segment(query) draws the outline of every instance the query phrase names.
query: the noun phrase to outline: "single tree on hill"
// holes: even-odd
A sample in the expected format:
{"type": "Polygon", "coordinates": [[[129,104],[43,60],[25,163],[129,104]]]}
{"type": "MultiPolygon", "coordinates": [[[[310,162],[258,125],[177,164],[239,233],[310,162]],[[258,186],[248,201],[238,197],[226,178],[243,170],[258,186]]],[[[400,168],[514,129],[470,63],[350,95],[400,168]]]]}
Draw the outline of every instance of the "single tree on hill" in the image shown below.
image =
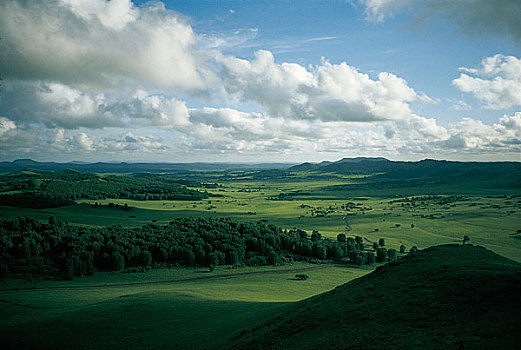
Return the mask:
{"type": "Polygon", "coordinates": [[[470,240],[469,236],[465,235],[463,238],[463,240],[462,244],[464,245],[470,240]]]}

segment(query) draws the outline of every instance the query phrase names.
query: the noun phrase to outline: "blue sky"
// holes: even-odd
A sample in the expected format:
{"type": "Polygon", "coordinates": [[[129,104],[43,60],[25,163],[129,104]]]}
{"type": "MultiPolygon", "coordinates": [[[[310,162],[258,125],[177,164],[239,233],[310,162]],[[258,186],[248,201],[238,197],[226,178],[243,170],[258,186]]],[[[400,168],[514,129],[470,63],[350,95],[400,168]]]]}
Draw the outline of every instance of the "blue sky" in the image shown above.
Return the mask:
{"type": "Polygon", "coordinates": [[[383,156],[393,159],[520,160],[521,138],[521,3],[507,0],[496,6],[485,0],[363,0],[341,1],[170,1],[156,2],[120,0],[62,0],[26,2],[7,0],[0,5],[1,50],[0,65],[4,81],[0,103],[0,157],[6,160],[21,158],[65,161],[69,160],[164,161],[176,162],[197,161],[314,161],[338,159],[345,156],[383,156]]]}
{"type": "Polygon", "coordinates": [[[442,100],[436,105],[419,106],[427,113],[434,114],[445,123],[468,115],[470,113],[451,109],[452,104],[449,100],[462,100],[477,109],[473,114],[488,122],[494,122],[503,112],[482,111],[477,101],[461,93],[451,85],[452,80],[459,75],[458,68],[473,64],[477,66],[483,58],[499,53],[521,57],[521,45],[515,45],[511,37],[489,33],[469,35],[443,17],[415,23],[408,12],[382,22],[374,22],[367,19],[363,7],[359,4],[342,1],[273,1],[268,3],[251,1],[196,1],[165,1],[166,6],[189,17],[195,31],[209,35],[218,34],[250,40],[243,44],[223,49],[226,53],[247,59],[252,59],[254,52],[261,49],[273,51],[277,62],[295,62],[305,66],[320,64],[323,57],[334,63],[347,62],[373,77],[383,71],[393,73],[407,80],[410,86],[442,100]],[[255,30],[254,37],[249,30],[255,30]]]}

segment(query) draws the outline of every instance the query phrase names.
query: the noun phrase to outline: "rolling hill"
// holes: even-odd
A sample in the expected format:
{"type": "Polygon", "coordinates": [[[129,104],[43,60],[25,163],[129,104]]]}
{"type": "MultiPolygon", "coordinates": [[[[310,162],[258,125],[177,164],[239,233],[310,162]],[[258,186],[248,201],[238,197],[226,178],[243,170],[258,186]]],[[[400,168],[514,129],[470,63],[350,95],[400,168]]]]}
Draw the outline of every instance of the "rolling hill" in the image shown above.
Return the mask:
{"type": "Polygon", "coordinates": [[[521,322],[521,264],[509,260],[481,247],[453,245],[444,245],[429,248],[378,269],[370,274],[341,286],[331,291],[295,304],[283,314],[250,331],[246,331],[227,347],[240,349],[395,349],[422,348],[433,349],[518,348],[521,340],[519,329],[521,322]]]}
{"type": "Polygon", "coordinates": [[[514,189],[519,190],[521,186],[521,162],[462,162],[427,159],[415,162],[393,161],[383,158],[360,158],[344,158],[335,162],[305,163],[291,167],[286,172],[297,174],[304,172],[311,172],[315,174],[338,174],[347,175],[372,174],[373,176],[360,179],[354,185],[358,186],[384,188],[396,188],[426,186],[441,186],[462,187],[470,189],[514,189]]]}

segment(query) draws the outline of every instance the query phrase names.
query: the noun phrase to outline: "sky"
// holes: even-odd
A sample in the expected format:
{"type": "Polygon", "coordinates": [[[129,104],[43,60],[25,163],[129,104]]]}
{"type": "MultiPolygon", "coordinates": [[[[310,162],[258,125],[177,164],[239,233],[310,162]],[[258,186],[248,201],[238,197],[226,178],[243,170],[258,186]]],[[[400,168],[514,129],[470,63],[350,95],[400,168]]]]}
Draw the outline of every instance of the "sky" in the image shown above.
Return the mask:
{"type": "Polygon", "coordinates": [[[27,158],[41,161],[256,162],[312,162],[362,156],[379,156],[395,160],[439,159],[483,161],[521,161],[521,2],[517,0],[392,0],[294,1],[212,0],[160,1],[100,0],[1,0],[0,5],[0,161],[27,158]]]}

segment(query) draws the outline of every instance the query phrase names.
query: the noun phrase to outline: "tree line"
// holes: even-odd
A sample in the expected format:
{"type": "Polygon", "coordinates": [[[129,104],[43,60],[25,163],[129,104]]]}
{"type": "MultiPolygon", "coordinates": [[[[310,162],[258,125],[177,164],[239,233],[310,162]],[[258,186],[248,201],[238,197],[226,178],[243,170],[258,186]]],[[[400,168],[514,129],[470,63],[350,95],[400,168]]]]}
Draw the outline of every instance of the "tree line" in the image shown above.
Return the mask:
{"type": "Polygon", "coordinates": [[[299,229],[286,230],[264,222],[250,223],[237,222],[227,218],[178,218],[166,225],[150,224],[135,228],[125,228],[120,226],[90,227],[61,223],[52,216],[46,222],[26,217],[0,218],[0,276],[53,276],[70,279],[76,276],[91,275],[98,271],[140,270],[157,267],[184,266],[207,266],[211,269],[218,265],[242,266],[276,265],[298,260],[311,261],[343,261],[361,265],[396,258],[396,251],[380,246],[373,252],[371,247],[366,247],[360,237],[348,238],[340,235],[336,240],[322,238],[319,232],[315,231],[310,235],[299,229]]]}
{"type": "Polygon", "coordinates": [[[1,195],[0,200],[0,205],[7,205],[36,208],[45,208],[69,205],[73,201],[80,199],[106,199],[110,198],[140,200],[203,200],[211,195],[206,191],[202,192],[188,188],[179,182],[168,178],[155,175],[146,176],[134,175],[100,175],[89,173],[82,173],[71,170],[61,171],[43,171],[21,172],[4,175],[0,177],[0,192],[8,192],[1,195]]]}

